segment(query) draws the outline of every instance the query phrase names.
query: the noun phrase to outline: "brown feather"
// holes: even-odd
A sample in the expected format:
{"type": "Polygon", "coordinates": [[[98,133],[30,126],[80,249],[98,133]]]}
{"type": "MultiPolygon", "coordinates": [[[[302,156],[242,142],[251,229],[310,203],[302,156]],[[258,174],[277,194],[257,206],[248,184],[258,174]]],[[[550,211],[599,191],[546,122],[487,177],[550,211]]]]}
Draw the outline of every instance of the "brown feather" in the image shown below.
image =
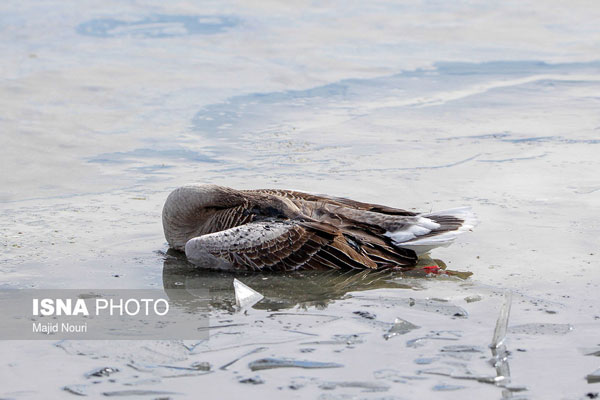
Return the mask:
{"type": "MultiPolygon", "coordinates": [[[[285,190],[246,190],[242,191],[210,185],[205,187],[186,187],[176,190],[167,201],[163,214],[163,223],[167,240],[172,247],[188,252],[188,246],[194,247],[199,257],[203,254],[214,258],[213,263],[220,268],[227,262],[235,269],[287,271],[301,268],[320,269],[374,269],[386,267],[403,267],[414,266],[418,260],[414,251],[396,247],[384,234],[391,229],[408,223],[416,214],[409,211],[346,199],[285,190]]],[[[456,221],[440,215],[439,220],[449,227],[460,226],[460,220],[456,221]]]]}

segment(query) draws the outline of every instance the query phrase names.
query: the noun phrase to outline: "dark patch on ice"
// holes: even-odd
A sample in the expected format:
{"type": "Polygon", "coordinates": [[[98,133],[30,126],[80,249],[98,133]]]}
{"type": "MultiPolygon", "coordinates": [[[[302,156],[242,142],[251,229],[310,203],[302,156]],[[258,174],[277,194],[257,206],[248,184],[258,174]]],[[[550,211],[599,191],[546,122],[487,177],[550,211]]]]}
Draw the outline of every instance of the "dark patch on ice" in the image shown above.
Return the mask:
{"type": "Polygon", "coordinates": [[[556,137],[550,136],[546,136],[542,137],[535,137],[513,138],[504,138],[500,141],[515,143],[523,143],[542,142],[546,142],[554,139],[556,137]]]}
{"type": "Polygon", "coordinates": [[[591,373],[586,376],[586,379],[588,383],[596,383],[600,382],[600,369],[597,370],[591,373]]]}
{"type": "Polygon", "coordinates": [[[210,371],[211,369],[211,364],[208,362],[195,362],[191,364],[191,368],[202,371],[210,371]]]}
{"type": "Polygon", "coordinates": [[[367,319],[374,320],[376,317],[376,315],[372,313],[365,311],[356,311],[352,313],[355,314],[359,316],[367,319]]]}
{"type": "Polygon", "coordinates": [[[86,373],[85,375],[87,378],[96,377],[107,377],[117,372],[119,372],[119,369],[111,367],[100,367],[102,368],[97,368],[93,370],[86,373]]]}
{"type": "Polygon", "coordinates": [[[600,357],[600,347],[595,347],[597,348],[586,348],[580,349],[581,353],[587,356],[595,356],[600,357]]]}
{"type": "Polygon", "coordinates": [[[259,376],[255,376],[251,377],[237,379],[239,383],[256,385],[260,384],[264,384],[266,382],[259,376]]]}
{"type": "Polygon", "coordinates": [[[315,351],[317,349],[313,348],[304,348],[300,349],[300,352],[303,353],[311,353],[315,351]]]}
{"type": "Polygon", "coordinates": [[[439,351],[444,352],[460,352],[458,353],[466,352],[471,353],[476,352],[480,353],[484,351],[480,348],[480,347],[468,345],[447,345],[449,346],[445,346],[439,351]]]}
{"type": "Polygon", "coordinates": [[[464,386],[455,385],[447,384],[437,384],[431,389],[434,391],[451,391],[463,389],[466,387],[464,386]]]}
{"type": "Polygon", "coordinates": [[[166,15],[158,14],[132,20],[109,18],[103,18],[93,19],[82,23],[76,27],[76,32],[82,35],[102,38],[121,37],[152,38],[163,38],[192,35],[204,35],[221,33],[239,24],[239,19],[234,17],[219,15],[215,16],[205,15],[166,15]]]}
{"type": "Polygon", "coordinates": [[[424,357],[420,358],[418,358],[414,360],[415,363],[419,365],[426,365],[438,360],[438,358],[434,358],[428,357],[430,358],[424,357]]]}
{"type": "Polygon", "coordinates": [[[340,364],[328,362],[322,362],[299,360],[286,359],[268,358],[263,358],[249,363],[249,368],[253,371],[278,368],[301,368],[308,369],[331,368],[339,368],[344,366],[340,364]]]}
{"type": "Polygon", "coordinates": [[[478,295],[473,295],[465,297],[464,300],[468,303],[476,302],[482,300],[483,297],[482,296],[477,294],[478,295]]]}

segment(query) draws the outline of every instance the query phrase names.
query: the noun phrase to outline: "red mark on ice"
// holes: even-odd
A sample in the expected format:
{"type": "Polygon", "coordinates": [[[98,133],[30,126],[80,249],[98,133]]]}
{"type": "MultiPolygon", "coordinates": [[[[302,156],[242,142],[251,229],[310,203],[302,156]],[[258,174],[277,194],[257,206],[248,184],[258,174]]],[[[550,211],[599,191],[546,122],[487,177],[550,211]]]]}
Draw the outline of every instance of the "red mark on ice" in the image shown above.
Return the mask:
{"type": "Polygon", "coordinates": [[[423,267],[423,271],[424,269],[427,273],[431,273],[436,274],[440,273],[440,267],[436,265],[430,265],[432,266],[427,266],[423,267]]]}

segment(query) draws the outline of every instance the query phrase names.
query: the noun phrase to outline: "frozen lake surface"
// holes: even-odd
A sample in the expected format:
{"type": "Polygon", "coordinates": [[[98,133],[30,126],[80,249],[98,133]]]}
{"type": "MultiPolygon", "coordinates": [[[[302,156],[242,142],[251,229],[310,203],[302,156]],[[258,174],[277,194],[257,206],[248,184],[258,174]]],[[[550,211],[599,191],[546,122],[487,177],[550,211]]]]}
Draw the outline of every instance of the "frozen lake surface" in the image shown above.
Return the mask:
{"type": "Polygon", "coordinates": [[[600,390],[600,383],[588,383],[585,377],[600,367],[600,177],[600,7],[586,2],[512,2],[492,3],[427,1],[401,4],[284,3],[210,2],[64,2],[4,1],[0,7],[0,107],[0,184],[0,288],[160,288],[205,287],[211,290],[211,339],[205,342],[6,341],[1,343],[0,398],[30,399],[86,395],[188,398],[282,397],[332,399],[489,398],[582,398],[600,390]],[[424,211],[471,205],[482,223],[450,247],[433,252],[453,270],[473,272],[471,278],[354,273],[339,274],[237,275],[238,279],[266,296],[245,314],[234,312],[233,275],[194,271],[178,254],[167,254],[159,215],[168,192],[186,183],[211,183],[238,188],[291,188],[424,211]],[[495,326],[506,290],[514,292],[507,336],[512,391],[472,377],[493,377],[498,372],[488,363],[495,326]],[[276,365],[270,358],[342,365],[334,368],[255,368],[276,365]],[[107,367],[118,369],[89,375],[90,370],[107,367]]]}

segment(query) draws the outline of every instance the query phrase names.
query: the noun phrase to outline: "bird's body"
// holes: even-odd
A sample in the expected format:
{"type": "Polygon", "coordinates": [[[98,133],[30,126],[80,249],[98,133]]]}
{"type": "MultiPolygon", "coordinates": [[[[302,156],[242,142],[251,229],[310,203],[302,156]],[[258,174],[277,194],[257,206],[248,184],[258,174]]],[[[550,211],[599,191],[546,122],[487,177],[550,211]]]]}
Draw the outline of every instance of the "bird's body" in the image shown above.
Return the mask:
{"type": "Polygon", "coordinates": [[[171,248],[184,251],[189,261],[201,267],[223,269],[288,271],[297,269],[388,268],[410,268],[417,263],[418,255],[439,246],[447,246],[460,233],[473,227],[476,220],[468,208],[462,208],[427,214],[419,214],[404,210],[346,199],[287,190],[264,189],[260,190],[239,190],[213,185],[199,185],[178,188],[170,194],[163,209],[163,226],[166,238],[171,248]]]}

